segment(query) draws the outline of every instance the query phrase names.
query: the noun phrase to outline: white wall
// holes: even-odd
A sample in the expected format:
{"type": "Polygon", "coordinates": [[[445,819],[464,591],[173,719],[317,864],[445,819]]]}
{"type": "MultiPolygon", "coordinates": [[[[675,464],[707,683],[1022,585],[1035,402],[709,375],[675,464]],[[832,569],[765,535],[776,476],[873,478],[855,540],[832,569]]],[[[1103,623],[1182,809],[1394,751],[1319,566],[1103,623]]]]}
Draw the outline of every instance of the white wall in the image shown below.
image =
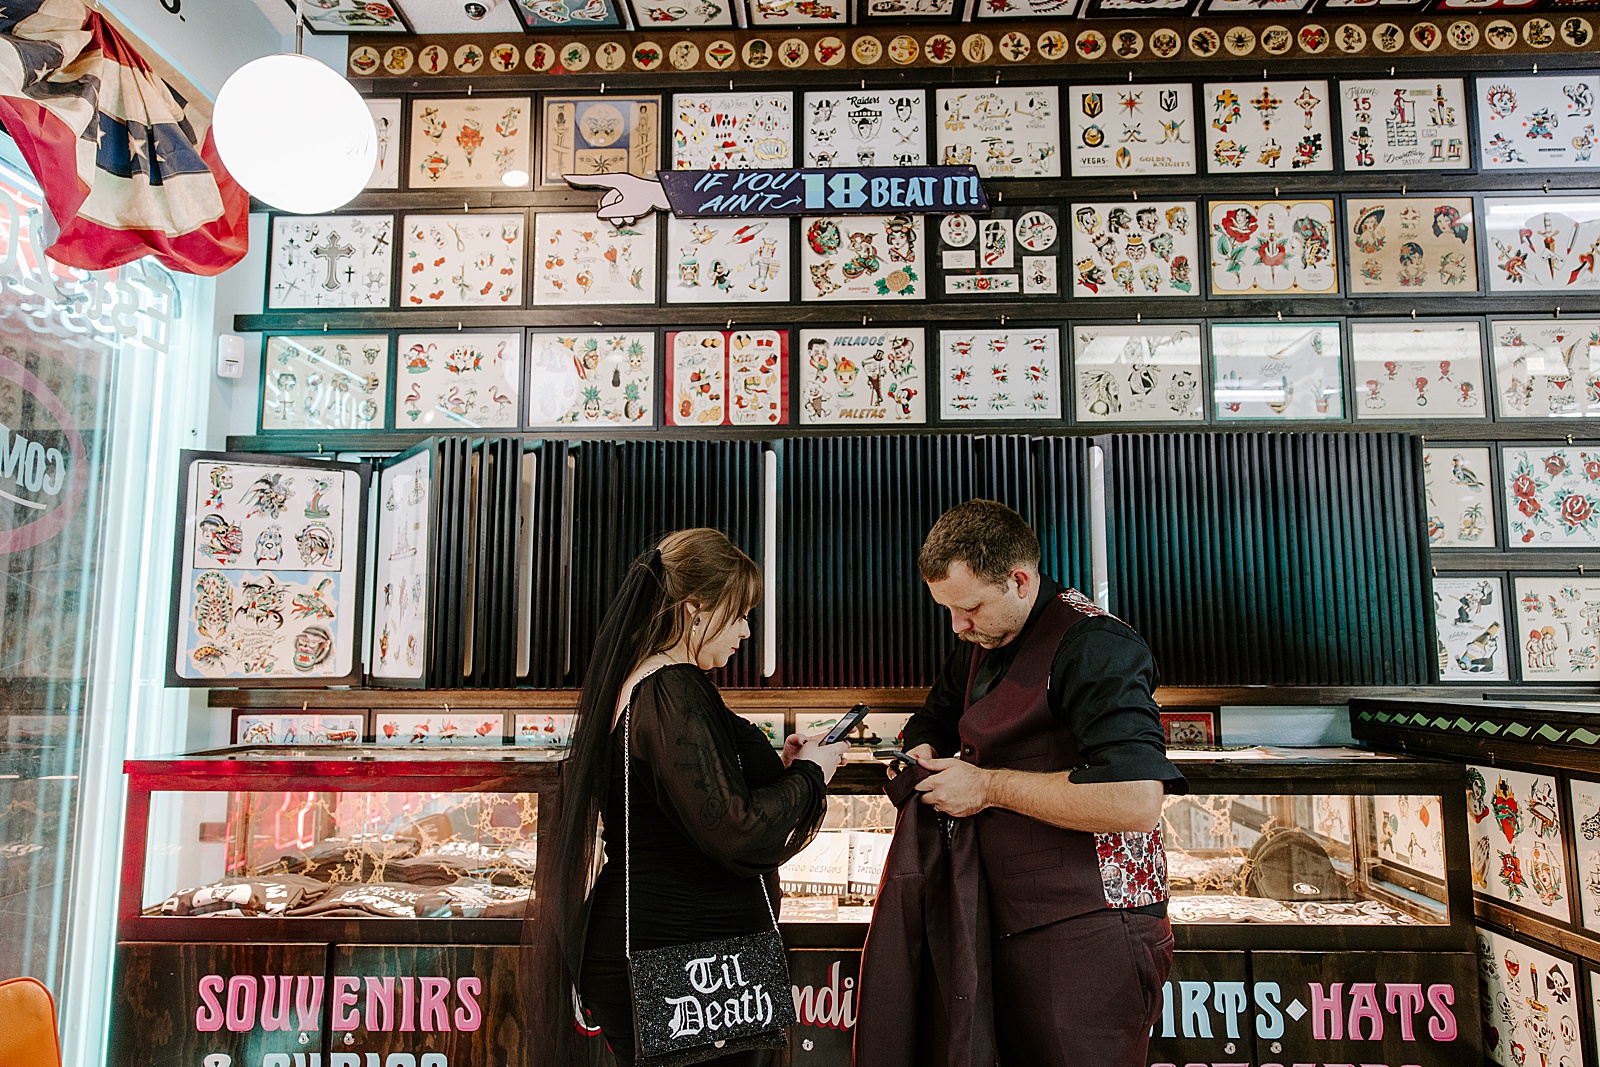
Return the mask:
{"type": "Polygon", "coordinates": [[[213,98],[230,73],[251,60],[293,48],[292,36],[286,38],[251,0],[164,0],[177,8],[176,14],[168,10],[161,0],[103,0],[99,5],[137,34],[141,40],[213,98]]]}

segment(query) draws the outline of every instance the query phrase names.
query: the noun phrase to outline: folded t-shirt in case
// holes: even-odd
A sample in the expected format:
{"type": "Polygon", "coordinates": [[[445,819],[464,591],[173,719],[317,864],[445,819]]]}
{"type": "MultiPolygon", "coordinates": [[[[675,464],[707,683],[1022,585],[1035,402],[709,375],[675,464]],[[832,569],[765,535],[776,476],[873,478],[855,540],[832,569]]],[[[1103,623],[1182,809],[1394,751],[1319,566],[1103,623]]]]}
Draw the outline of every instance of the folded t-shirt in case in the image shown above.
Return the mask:
{"type": "Polygon", "coordinates": [[[442,891],[452,897],[452,915],[470,918],[521,918],[532,895],[532,888],[503,886],[478,882],[464,882],[456,885],[443,887],[442,891]]]}
{"type": "Polygon", "coordinates": [[[449,895],[438,889],[385,882],[336,884],[321,898],[291,912],[294,917],[371,917],[424,918],[449,916],[452,901],[449,895]]]}
{"type": "Polygon", "coordinates": [[[430,853],[430,854],[390,861],[383,866],[383,873],[386,881],[419,886],[436,886],[452,884],[467,876],[471,869],[467,863],[452,858],[430,853]]]}
{"type": "Polygon", "coordinates": [[[328,885],[316,879],[292,874],[225,878],[201,887],[183,890],[170,896],[160,907],[160,913],[169,916],[215,916],[234,917],[279,916],[314,902],[328,891],[328,885]]]}

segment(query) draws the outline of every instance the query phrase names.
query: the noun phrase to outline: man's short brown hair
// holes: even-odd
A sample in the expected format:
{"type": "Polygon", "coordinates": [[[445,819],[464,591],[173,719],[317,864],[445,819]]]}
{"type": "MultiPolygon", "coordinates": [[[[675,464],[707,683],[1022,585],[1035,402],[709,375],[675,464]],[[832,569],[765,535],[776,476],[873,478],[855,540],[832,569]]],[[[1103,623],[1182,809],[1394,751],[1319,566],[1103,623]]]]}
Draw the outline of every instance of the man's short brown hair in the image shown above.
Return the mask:
{"type": "Polygon", "coordinates": [[[926,582],[941,581],[948,577],[951,565],[958,561],[964,563],[980,579],[996,585],[1004,585],[1012,572],[1020,567],[1037,568],[1041,558],[1040,540],[1021,515],[1006,505],[992,500],[974,499],[951,508],[939,518],[925,539],[918,557],[919,571],[926,582]]]}

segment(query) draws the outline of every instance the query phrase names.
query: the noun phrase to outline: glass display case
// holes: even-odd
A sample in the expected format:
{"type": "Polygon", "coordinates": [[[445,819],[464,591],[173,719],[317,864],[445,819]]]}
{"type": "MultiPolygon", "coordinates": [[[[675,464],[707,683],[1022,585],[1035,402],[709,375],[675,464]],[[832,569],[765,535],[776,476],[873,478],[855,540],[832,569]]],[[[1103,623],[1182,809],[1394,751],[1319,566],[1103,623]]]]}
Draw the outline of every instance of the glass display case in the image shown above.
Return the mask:
{"type": "Polygon", "coordinates": [[[520,919],[536,885],[539,818],[559,776],[558,752],[498,747],[453,750],[449,754],[343,746],[254,746],[162,760],[129,762],[130,796],[122,918],[141,937],[167,937],[175,920],[261,920],[296,923],[319,920],[520,919]]]}

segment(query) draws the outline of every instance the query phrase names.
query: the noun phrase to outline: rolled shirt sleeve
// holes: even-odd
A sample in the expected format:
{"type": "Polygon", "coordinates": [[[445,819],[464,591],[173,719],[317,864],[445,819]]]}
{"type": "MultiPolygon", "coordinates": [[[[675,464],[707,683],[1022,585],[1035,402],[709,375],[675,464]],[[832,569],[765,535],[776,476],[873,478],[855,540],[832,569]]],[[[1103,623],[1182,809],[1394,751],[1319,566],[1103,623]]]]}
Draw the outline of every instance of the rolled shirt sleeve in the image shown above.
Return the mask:
{"type": "Polygon", "coordinates": [[[1069,775],[1074,783],[1160,781],[1169,795],[1187,793],[1187,781],[1167,756],[1164,736],[1153,694],[1159,679],[1152,652],[1136,632],[1113,618],[1095,618],[1078,623],[1064,638],[1054,659],[1051,682],[1058,717],[1074,733],[1084,762],[1069,775]]]}

